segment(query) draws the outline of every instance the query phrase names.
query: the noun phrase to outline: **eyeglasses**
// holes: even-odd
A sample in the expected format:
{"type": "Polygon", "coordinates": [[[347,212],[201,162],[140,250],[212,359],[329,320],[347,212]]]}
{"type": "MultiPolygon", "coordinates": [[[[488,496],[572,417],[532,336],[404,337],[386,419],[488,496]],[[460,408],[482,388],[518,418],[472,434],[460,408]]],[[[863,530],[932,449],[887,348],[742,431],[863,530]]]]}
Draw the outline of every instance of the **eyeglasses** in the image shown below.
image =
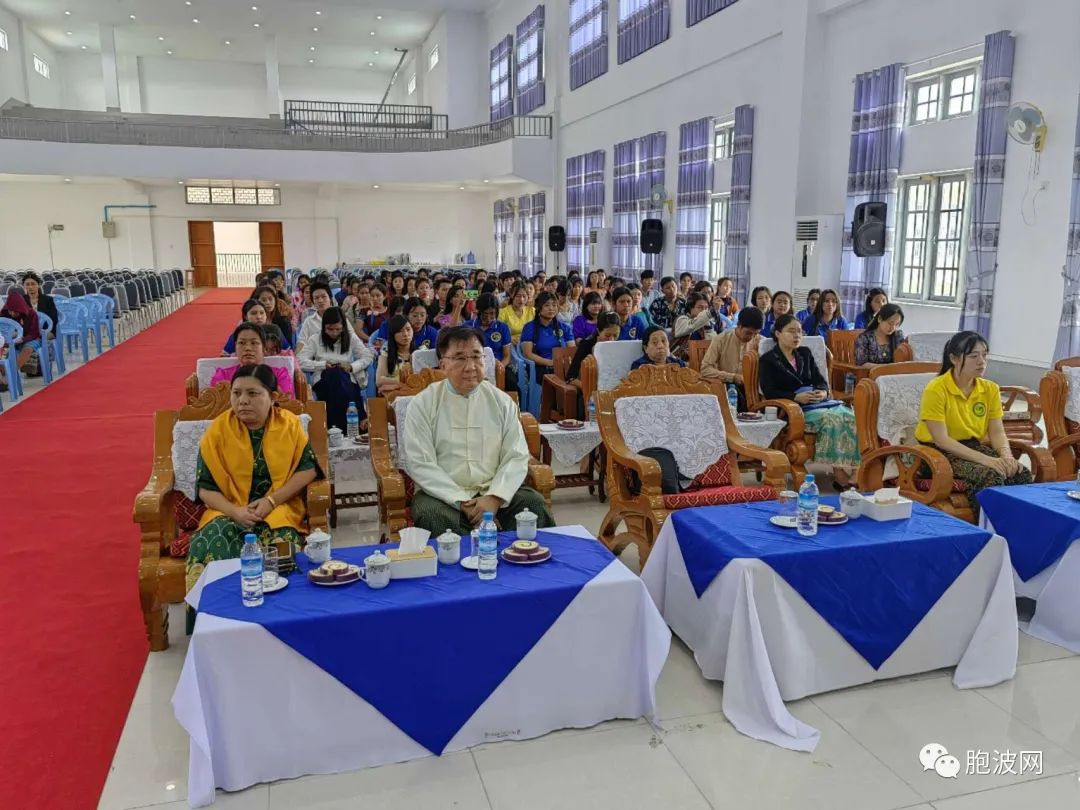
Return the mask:
{"type": "Polygon", "coordinates": [[[484,361],[484,354],[474,354],[462,355],[458,354],[456,355],[450,355],[444,358],[449,362],[456,365],[464,365],[468,364],[477,365],[483,365],[484,361]]]}

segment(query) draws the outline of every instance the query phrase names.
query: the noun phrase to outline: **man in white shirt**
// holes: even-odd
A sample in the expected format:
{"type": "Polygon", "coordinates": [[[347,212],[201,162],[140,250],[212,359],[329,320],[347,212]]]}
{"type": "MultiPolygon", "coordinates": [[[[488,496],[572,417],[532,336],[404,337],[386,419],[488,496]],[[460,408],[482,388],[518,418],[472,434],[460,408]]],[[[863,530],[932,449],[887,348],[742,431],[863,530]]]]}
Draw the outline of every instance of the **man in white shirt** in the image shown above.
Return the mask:
{"type": "Polygon", "coordinates": [[[454,327],[441,330],[436,349],[446,379],[428,386],[410,402],[403,432],[407,472],[417,486],[410,508],[414,524],[438,535],[447,529],[464,536],[480,523],[484,512],[492,512],[501,527],[512,527],[515,515],[526,508],[538,515],[538,527],[551,527],[555,523],[541,493],[523,485],[528,474],[530,455],[515,402],[505,393],[484,379],[483,334],[471,327],[454,327]]]}
{"type": "MultiPolygon", "coordinates": [[[[297,356],[306,342],[318,338],[322,328],[322,316],[325,311],[335,304],[329,285],[323,281],[315,281],[310,284],[312,301],[316,313],[307,317],[302,324],[295,342],[295,349],[297,356]]],[[[353,329],[354,338],[358,341],[362,341],[353,329]]]]}

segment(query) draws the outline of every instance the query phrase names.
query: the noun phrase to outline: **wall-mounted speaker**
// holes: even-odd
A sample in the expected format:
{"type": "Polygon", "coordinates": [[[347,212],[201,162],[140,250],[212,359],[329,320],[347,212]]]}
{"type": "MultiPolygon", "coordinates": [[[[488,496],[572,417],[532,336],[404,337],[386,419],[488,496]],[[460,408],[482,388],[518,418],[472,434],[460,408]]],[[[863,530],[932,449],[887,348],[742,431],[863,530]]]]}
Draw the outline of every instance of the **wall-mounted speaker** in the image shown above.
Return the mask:
{"type": "Polygon", "coordinates": [[[878,200],[857,205],[854,213],[852,225],[852,242],[854,255],[861,257],[875,257],[884,255],[886,243],[886,234],[887,204],[878,200]]]}
{"type": "Polygon", "coordinates": [[[640,234],[640,248],[643,254],[659,254],[663,249],[664,229],[661,219],[645,219],[641,221],[640,234]]]}
{"type": "Polygon", "coordinates": [[[548,245],[550,250],[554,252],[561,252],[565,250],[566,246],[566,232],[564,226],[550,226],[548,232],[548,245]]]}

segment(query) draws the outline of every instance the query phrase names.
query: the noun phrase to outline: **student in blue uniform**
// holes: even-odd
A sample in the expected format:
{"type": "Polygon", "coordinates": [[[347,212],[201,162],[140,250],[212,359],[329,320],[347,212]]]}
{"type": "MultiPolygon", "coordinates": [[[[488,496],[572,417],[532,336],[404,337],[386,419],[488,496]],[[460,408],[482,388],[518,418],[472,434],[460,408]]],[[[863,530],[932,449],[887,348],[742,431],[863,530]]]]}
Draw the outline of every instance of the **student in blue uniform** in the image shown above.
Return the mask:
{"type": "Polygon", "coordinates": [[[854,328],[857,329],[866,329],[869,323],[880,310],[884,306],[889,303],[888,295],[883,289],[874,287],[868,291],[863,311],[859,313],[856,318],[854,328]]]}
{"type": "Polygon", "coordinates": [[[839,298],[836,292],[830,289],[822,290],[813,314],[803,323],[803,328],[806,335],[818,335],[827,339],[829,332],[833,330],[847,330],[852,328],[841,313],[839,298]]]}
{"type": "Polygon", "coordinates": [[[807,295],[806,308],[795,315],[801,324],[805,325],[805,323],[813,314],[821,295],[821,290],[818,288],[812,288],[807,295]]]}
{"type": "Polygon", "coordinates": [[[418,296],[408,299],[401,314],[406,316],[413,330],[413,349],[435,349],[438,334],[438,330],[428,322],[428,310],[423,301],[418,296]]]}
{"type": "Polygon", "coordinates": [[[632,292],[626,287],[619,287],[612,291],[611,299],[614,311],[619,316],[620,328],[619,340],[641,340],[649,327],[643,316],[639,313],[634,313],[634,298],[632,292]]]}
{"type": "Polygon", "coordinates": [[[631,371],[646,365],[654,365],[675,364],[681,367],[686,367],[685,362],[671,354],[666,330],[658,326],[652,326],[646,330],[642,339],[642,344],[644,352],[643,356],[634,361],[631,366],[631,371]]]}
{"type": "Polygon", "coordinates": [[[512,342],[510,329],[508,325],[502,321],[498,320],[498,301],[495,295],[489,293],[478,296],[476,309],[477,317],[465,325],[481,330],[484,336],[484,345],[492,350],[497,363],[507,366],[511,360],[511,348],[512,342]]]}
{"type": "Polygon", "coordinates": [[[777,291],[772,299],[770,309],[764,319],[763,327],[760,334],[764,337],[772,337],[773,328],[776,321],[779,317],[792,312],[792,299],[790,294],[785,291],[777,291]]]}
{"type": "Polygon", "coordinates": [[[557,319],[558,303],[556,295],[544,291],[537,296],[535,304],[535,317],[524,326],[519,343],[523,356],[546,371],[553,368],[553,349],[573,345],[568,326],[557,319]]]}

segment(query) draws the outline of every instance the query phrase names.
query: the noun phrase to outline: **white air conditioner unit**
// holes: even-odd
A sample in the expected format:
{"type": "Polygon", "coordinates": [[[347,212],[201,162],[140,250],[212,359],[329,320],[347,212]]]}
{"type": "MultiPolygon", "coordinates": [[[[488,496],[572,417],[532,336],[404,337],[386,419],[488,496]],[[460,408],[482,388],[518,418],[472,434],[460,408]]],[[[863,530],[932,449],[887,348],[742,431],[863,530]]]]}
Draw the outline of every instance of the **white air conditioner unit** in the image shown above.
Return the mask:
{"type": "Polygon", "coordinates": [[[589,271],[600,269],[609,270],[611,266],[612,250],[612,228],[605,227],[590,230],[589,235],[588,258],[588,265],[589,271]]]}
{"type": "Polygon", "coordinates": [[[796,218],[795,236],[792,261],[791,286],[796,312],[804,308],[809,290],[815,288],[835,288],[839,280],[843,232],[843,217],[839,215],[819,215],[796,218]]]}

